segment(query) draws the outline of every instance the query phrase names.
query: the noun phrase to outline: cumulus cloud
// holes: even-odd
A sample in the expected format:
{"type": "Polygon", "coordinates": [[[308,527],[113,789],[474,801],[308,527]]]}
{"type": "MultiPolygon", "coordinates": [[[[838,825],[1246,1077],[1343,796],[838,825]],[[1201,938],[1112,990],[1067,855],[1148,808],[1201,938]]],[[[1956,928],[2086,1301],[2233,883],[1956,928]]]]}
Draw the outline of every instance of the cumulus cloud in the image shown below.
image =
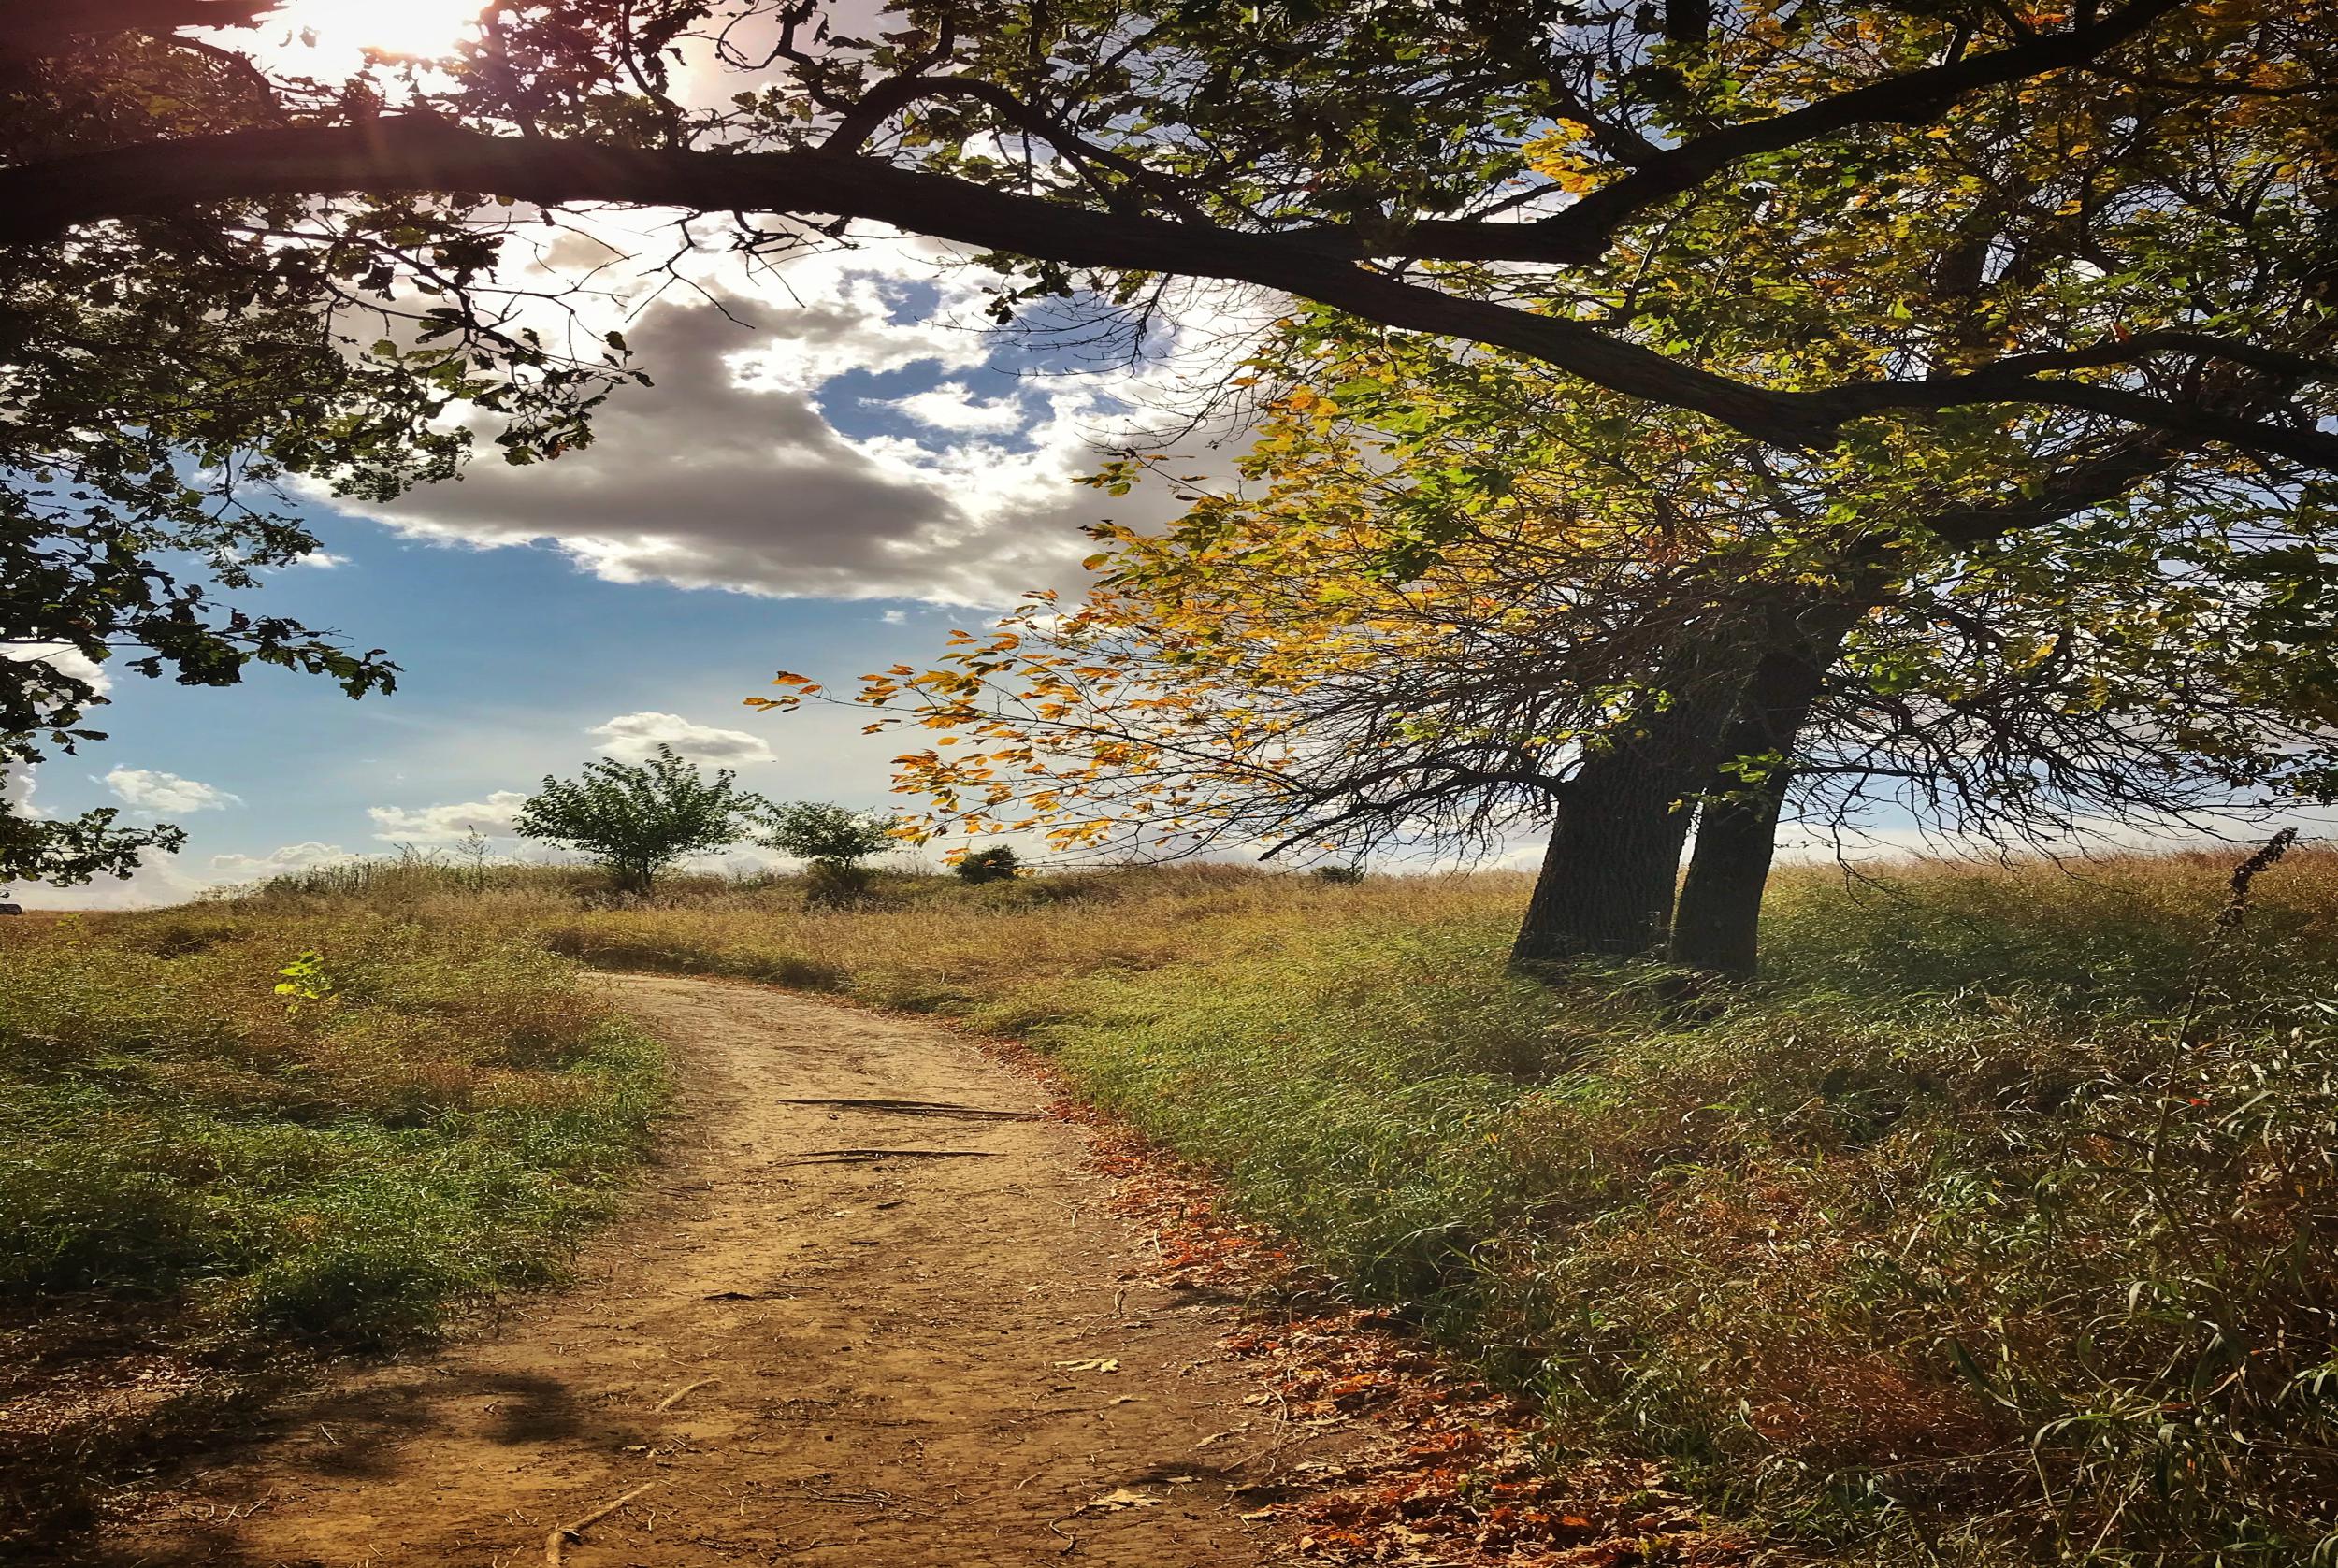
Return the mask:
{"type": "Polygon", "coordinates": [[[917,424],[952,432],[1003,434],[1012,432],[1030,423],[1030,416],[1018,399],[1010,397],[988,401],[977,398],[963,382],[951,381],[894,400],[890,406],[917,424]]]}
{"type": "Polygon", "coordinates": [[[42,813],[33,801],[35,790],[35,776],[31,769],[19,764],[0,764],[0,813],[15,814],[21,817],[38,817],[42,813]]]}
{"type": "Polygon", "coordinates": [[[105,775],[103,781],[116,797],[131,807],[161,813],[182,813],[223,809],[241,802],[238,797],[214,786],[161,770],[116,768],[105,775]]]}
{"type": "Polygon", "coordinates": [[[1107,509],[1122,523],[1160,522],[1178,510],[1165,486],[1147,486],[1106,508],[1098,493],[1073,482],[1097,466],[1096,432],[1122,419],[1116,387],[1089,377],[1033,378],[1005,400],[976,399],[959,380],[891,401],[922,435],[853,439],[829,420],[820,391],[843,374],[929,367],[936,377],[960,377],[984,364],[990,345],[953,317],[974,298],[968,282],[903,281],[904,271],[933,266],[930,256],[884,253],[873,271],[790,271],[787,282],[801,298],[670,295],[646,306],[626,330],[635,356],[657,385],[625,388],[596,414],[596,440],[550,463],[515,468],[481,460],[457,480],[424,488],[368,513],[407,534],[487,547],[549,540],[583,568],[610,582],[655,581],[790,597],[904,597],[971,606],[1004,605],[1032,586],[1067,584],[1090,546],[1078,530],[1107,509]]]}
{"type": "Polygon", "coordinates": [[[609,755],[636,761],[650,756],[660,743],[689,758],[726,766],[772,760],[773,754],[764,739],[748,732],[704,726],[671,712],[646,711],[619,715],[586,731],[601,739],[609,755]]]}
{"type": "Polygon", "coordinates": [[[311,841],[279,847],[261,856],[221,854],[210,856],[208,866],[218,877],[230,880],[256,879],[299,870],[325,864],[360,858],[339,845],[311,841]]]}
{"type": "Polygon", "coordinates": [[[473,830],[489,837],[508,834],[527,795],[518,790],[494,791],[481,800],[409,808],[387,806],[368,807],[368,813],[377,827],[373,837],[386,842],[425,843],[458,842],[473,830]]]}
{"type": "Polygon", "coordinates": [[[22,642],[0,645],[0,656],[22,662],[41,661],[60,674],[79,679],[89,683],[100,697],[110,690],[112,681],[102,666],[71,645],[60,642],[22,642]]]}

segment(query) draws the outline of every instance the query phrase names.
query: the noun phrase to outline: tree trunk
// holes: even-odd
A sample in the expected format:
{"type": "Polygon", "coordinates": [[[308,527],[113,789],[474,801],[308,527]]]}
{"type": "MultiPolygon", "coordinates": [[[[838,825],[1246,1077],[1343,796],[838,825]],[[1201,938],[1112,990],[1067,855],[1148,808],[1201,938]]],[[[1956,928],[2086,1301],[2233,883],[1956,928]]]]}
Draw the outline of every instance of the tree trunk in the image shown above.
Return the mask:
{"type": "Polygon", "coordinates": [[[1638,747],[1593,759],[1569,784],[1512,955],[1514,962],[1552,962],[1586,954],[1638,955],[1660,945],[1670,915],[1679,864],[1691,814],[1679,770],[1661,767],[1638,747]]]}
{"type": "Polygon", "coordinates": [[[1749,977],[1757,970],[1760,909],[1774,854],[1777,826],[1789,774],[1782,767],[1750,787],[1741,781],[1716,781],[1716,790],[1734,782],[1735,791],[1725,798],[1709,798],[1700,812],[1695,845],[1672,921],[1671,957],[1682,966],[1749,977]]]}
{"type": "Polygon", "coordinates": [[[1694,801],[1721,758],[1717,749],[1744,682],[1745,643],[1718,627],[1679,650],[1674,667],[1652,692],[1638,718],[1620,725],[1612,746],[1586,757],[1565,789],[1551,841],[1512,954],[1516,962],[1548,962],[1587,954],[1632,956],[1658,950],[1665,942],[1694,801]]]}
{"type": "Polygon", "coordinates": [[[1707,782],[1694,847],[1672,921],[1670,957],[1685,966],[1750,977],[1757,970],[1760,909],[1774,855],[1776,833],[1797,744],[1830,669],[1864,607],[1834,603],[1798,623],[1782,617],[1779,634],[1754,667],[1737,712],[1723,737],[1714,772],[1707,782]],[[1776,759],[1766,773],[1753,783],[1727,770],[1740,759],[1776,759]]]}

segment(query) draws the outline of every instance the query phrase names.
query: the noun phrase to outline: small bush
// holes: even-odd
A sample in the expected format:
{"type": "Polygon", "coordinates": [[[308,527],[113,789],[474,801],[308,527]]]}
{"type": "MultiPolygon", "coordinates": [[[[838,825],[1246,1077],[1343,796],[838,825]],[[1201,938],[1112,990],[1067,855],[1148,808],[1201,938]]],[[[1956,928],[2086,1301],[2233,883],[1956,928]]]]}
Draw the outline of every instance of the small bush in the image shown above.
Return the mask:
{"type": "Polygon", "coordinates": [[[956,865],[956,874],[966,883],[977,885],[1012,879],[1020,874],[1020,862],[1013,849],[1005,845],[996,845],[986,849],[968,853],[956,865]]]}

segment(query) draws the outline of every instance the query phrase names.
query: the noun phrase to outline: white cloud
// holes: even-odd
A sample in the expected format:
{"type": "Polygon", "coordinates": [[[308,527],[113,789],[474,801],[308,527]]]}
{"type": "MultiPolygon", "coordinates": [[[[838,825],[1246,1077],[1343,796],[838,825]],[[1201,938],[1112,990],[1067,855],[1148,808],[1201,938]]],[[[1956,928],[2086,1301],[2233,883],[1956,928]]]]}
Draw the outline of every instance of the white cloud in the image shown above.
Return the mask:
{"type": "Polygon", "coordinates": [[[520,809],[528,797],[524,791],[495,791],[482,800],[411,808],[369,806],[367,813],[376,826],[375,838],[385,842],[425,843],[459,842],[473,830],[489,837],[509,833],[520,809]]]}
{"type": "Polygon", "coordinates": [[[995,401],[974,396],[966,381],[1000,346],[980,325],[983,274],[937,265],[946,247],[873,236],[849,252],[798,256],[770,274],[748,276],[735,260],[699,255],[684,264],[712,299],[684,289],[643,303],[624,324],[634,360],[657,384],[622,389],[595,414],[596,440],[552,462],[515,468],[482,458],[458,480],[423,488],[367,513],[409,535],[487,547],[549,541],[584,569],[613,583],[655,581],[785,597],[902,597],[965,606],[1003,606],[1034,586],[1070,586],[1091,545],[1079,529],[1105,513],[1134,526],[1162,522],[1180,510],[1165,485],[1148,485],[1116,502],[1073,482],[1099,466],[1099,440],[1128,424],[1148,383],[1143,376],[1031,376],[995,401]],[[856,439],[832,422],[820,398],[846,373],[883,374],[917,367],[942,384],[890,399],[835,399],[838,417],[888,400],[918,434],[856,439]]]}
{"type": "Polygon", "coordinates": [[[339,861],[362,858],[339,845],[311,841],[281,846],[263,856],[223,854],[211,856],[208,866],[220,877],[231,880],[258,879],[339,861]]]}
{"type": "Polygon", "coordinates": [[[1002,434],[1013,432],[1032,422],[1018,399],[1010,397],[987,402],[976,397],[963,382],[946,381],[928,390],[896,399],[889,406],[916,423],[937,429],[955,432],[1002,434]]]}
{"type": "Polygon", "coordinates": [[[619,715],[587,731],[602,739],[611,755],[636,760],[649,756],[661,742],[688,758],[725,765],[772,761],[774,755],[765,740],[749,732],[704,726],[670,712],[647,711],[619,715]]]}
{"type": "Polygon", "coordinates": [[[41,813],[39,808],[33,803],[36,783],[34,770],[20,764],[0,765],[0,813],[11,813],[23,817],[38,817],[41,813]]]}
{"type": "Polygon", "coordinates": [[[240,802],[239,797],[203,783],[159,770],[116,768],[105,775],[103,781],[117,798],[132,807],[161,813],[181,813],[222,809],[240,802]]]}
{"type": "Polygon", "coordinates": [[[77,678],[88,683],[100,697],[110,691],[112,682],[103,667],[74,647],[62,642],[23,642],[0,646],[0,655],[22,662],[42,661],[62,675],[77,678]]]}
{"type": "Polygon", "coordinates": [[[900,609],[889,609],[882,612],[880,619],[883,624],[898,626],[905,624],[907,620],[907,612],[900,609]]]}
{"type": "Polygon", "coordinates": [[[102,877],[87,884],[62,888],[34,884],[20,884],[14,896],[29,909],[135,909],[186,902],[217,885],[218,878],[191,875],[170,855],[153,854],[127,879],[102,877]]]}

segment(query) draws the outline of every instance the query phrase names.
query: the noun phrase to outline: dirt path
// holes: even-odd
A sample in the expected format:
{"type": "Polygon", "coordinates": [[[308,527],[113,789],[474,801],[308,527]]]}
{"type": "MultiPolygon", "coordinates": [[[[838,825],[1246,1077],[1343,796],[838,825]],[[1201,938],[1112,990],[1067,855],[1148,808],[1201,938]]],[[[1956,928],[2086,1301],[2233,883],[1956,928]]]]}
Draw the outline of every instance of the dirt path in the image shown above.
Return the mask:
{"type": "Polygon", "coordinates": [[[1016,1565],[1087,1561],[1119,1568],[1251,1564],[1273,1556],[1273,1531],[1239,1520],[1272,1471],[1298,1456],[1215,1342],[1234,1320],[1228,1307],[1151,1281],[1131,1231],[1104,1210],[1108,1184],[1083,1170],[1081,1133],[1039,1115],[1039,1086],[943,1030],[747,985],[627,977],[623,999],[672,1043],[682,1069],[683,1115],[652,1198],[589,1252],[576,1287],[522,1304],[495,1333],[339,1384],[281,1411],[253,1455],[170,1492],[111,1543],[122,1561],[340,1567],[543,1563],[548,1532],[645,1485],[650,1489],[563,1545],[572,1568],[728,1563],[1016,1565]]]}

